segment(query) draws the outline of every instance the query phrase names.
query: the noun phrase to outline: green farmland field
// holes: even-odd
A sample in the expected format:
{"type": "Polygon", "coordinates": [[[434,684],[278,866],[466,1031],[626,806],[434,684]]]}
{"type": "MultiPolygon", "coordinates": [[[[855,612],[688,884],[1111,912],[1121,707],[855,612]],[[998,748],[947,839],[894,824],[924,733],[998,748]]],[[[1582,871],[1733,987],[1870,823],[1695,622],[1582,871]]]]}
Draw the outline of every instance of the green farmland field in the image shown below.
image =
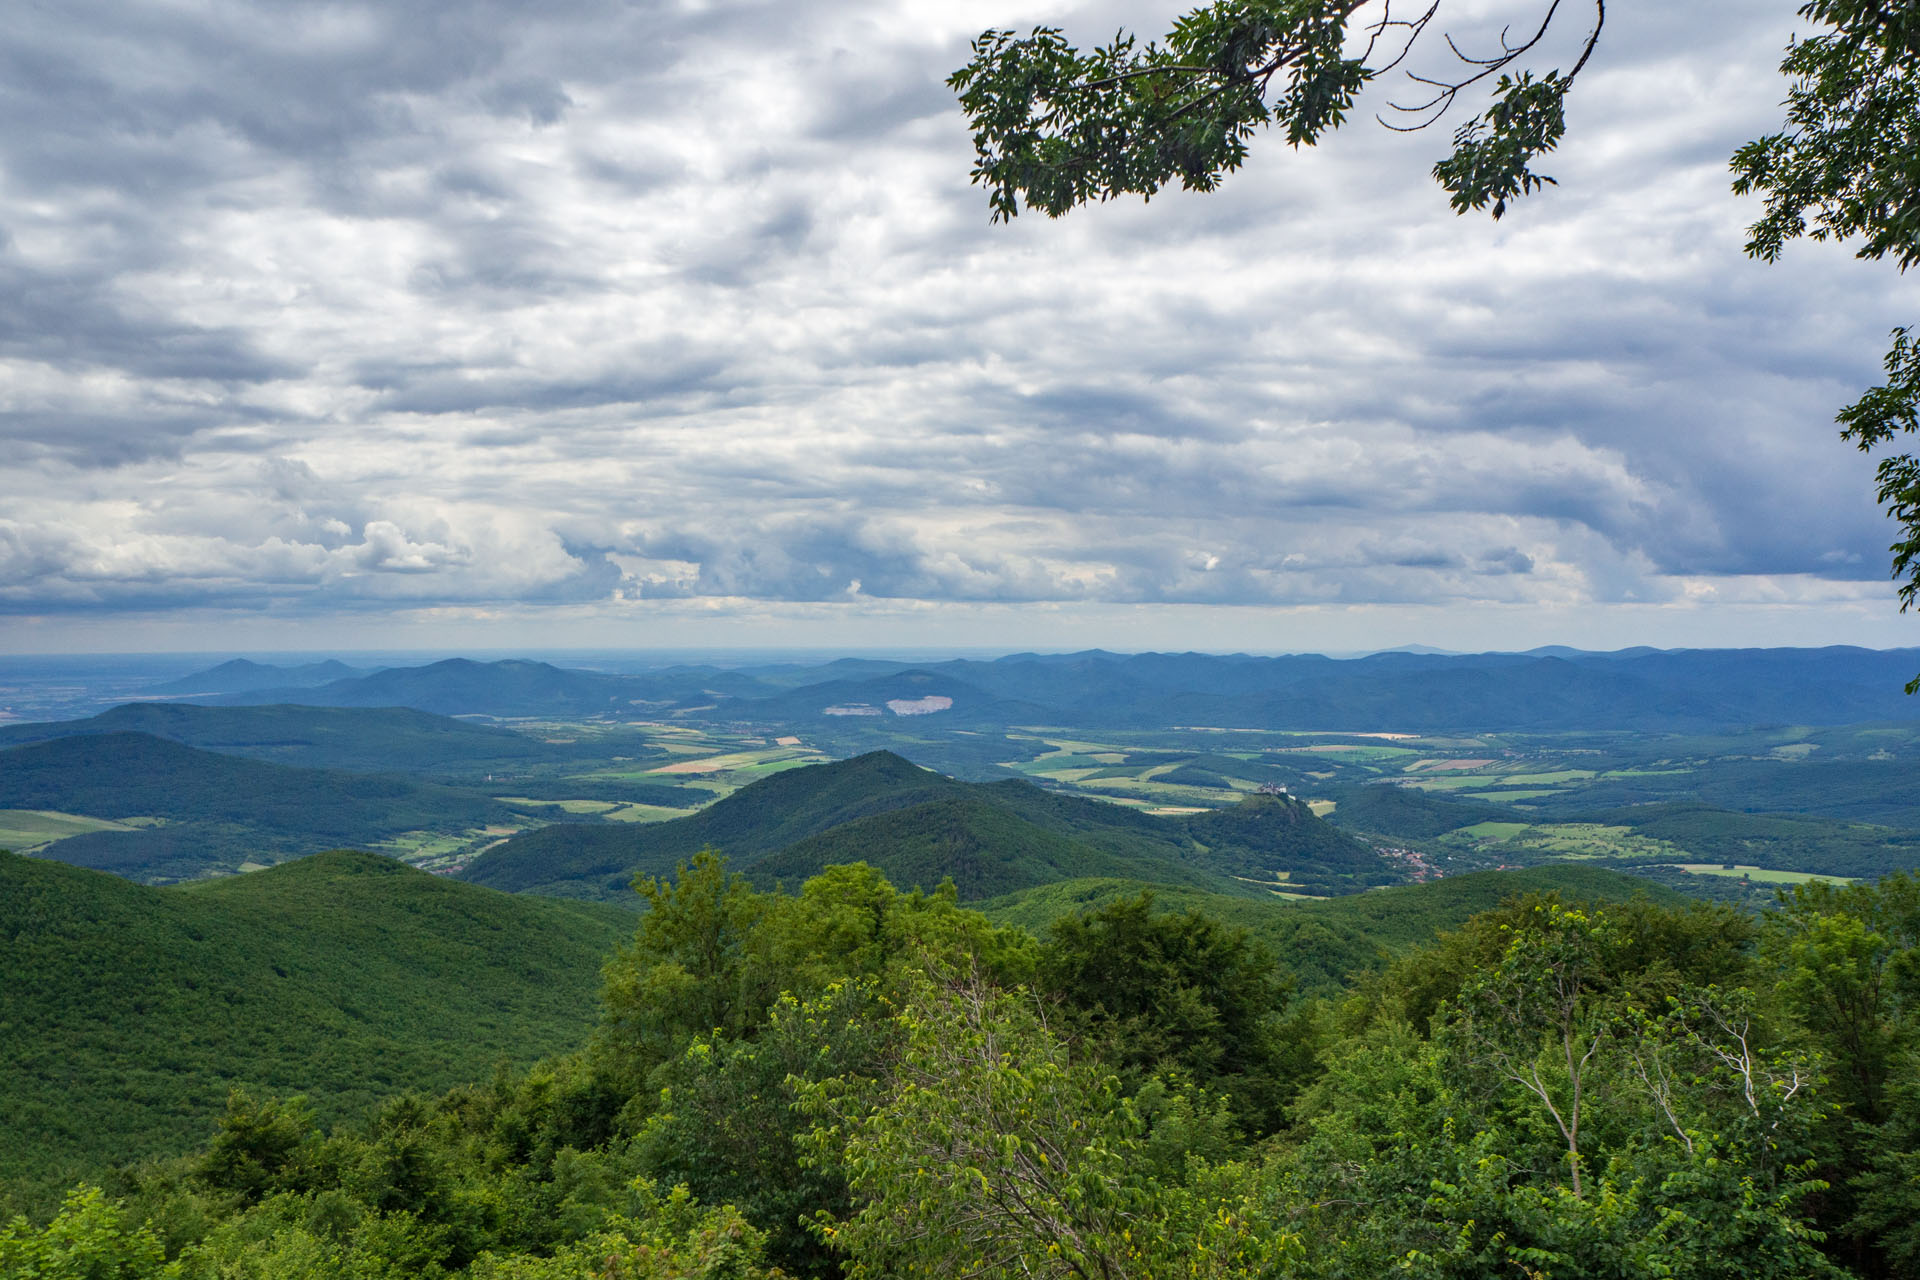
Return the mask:
{"type": "Polygon", "coordinates": [[[1853,883],[1851,877],[1825,876],[1804,872],[1766,869],[1741,865],[1729,866],[1717,863],[1676,864],[1690,874],[1719,876],[1744,879],[1759,883],[1790,885],[1800,884],[1819,879],[1842,883],[1853,883]]]}
{"type": "Polygon", "coordinates": [[[58,840],[90,832],[103,831],[129,831],[148,824],[137,821],[115,821],[47,810],[9,810],[0,810],[0,847],[18,852],[29,852],[58,840]]]}

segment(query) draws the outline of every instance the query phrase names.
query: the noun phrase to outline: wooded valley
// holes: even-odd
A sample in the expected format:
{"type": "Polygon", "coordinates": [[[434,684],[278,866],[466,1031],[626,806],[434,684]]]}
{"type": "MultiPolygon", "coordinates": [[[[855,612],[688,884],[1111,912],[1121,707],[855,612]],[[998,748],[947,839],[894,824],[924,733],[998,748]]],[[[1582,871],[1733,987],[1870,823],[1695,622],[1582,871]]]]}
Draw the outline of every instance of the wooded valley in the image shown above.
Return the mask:
{"type": "MultiPolygon", "coordinates": [[[[35,856],[0,855],[0,1103],[10,1140],[0,1155],[0,1275],[44,1277],[586,1277],[1203,1276],[1900,1277],[1920,1266],[1920,1081],[1917,729],[1909,722],[1421,731],[943,723],[910,673],[911,715],[797,715],[776,724],[667,712],[522,716],[404,707],[132,703],[81,719],[0,728],[0,832],[35,856]]],[[[522,670],[502,687],[554,686],[522,670]]]]}

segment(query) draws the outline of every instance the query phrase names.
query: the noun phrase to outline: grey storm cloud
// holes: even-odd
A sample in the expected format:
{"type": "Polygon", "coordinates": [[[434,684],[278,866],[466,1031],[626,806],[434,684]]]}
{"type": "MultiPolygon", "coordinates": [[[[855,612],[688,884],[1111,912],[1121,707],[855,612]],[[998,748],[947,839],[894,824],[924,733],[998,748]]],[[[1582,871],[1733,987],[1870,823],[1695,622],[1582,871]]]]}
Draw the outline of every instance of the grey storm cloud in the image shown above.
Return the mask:
{"type": "MultiPolygon", "coordinates": [[[[15,614],[207,608],[356,613],[402,607],[699,599],[1252,604],[1660,601],[1701,589],[1807,597],[1885,578],[1887,527],[1871,503],[1870,465],[1834,440],[1831,413],[1873,378],[1886,329],[1912,318],[1891,274],[1806,245],[1770,269],[1741,257],[1743,206],[1727,193],[1726,155],[1776,121],[1777,63],[1792,17],[1731,2],[1617,5],[1552,169],[1562,184],[1502,220],[1455,219],[1425,174],[1450,127],[1403,137],[1357,122],[1316,153],[1266,138],[1221,190],[989,226],[960,115],[943,83],[981,27],[1059,21],[1085,40],[1166,15],[1149,3],[697,0],[197,6],[80,1],[19,9],[0,41],[0,403],[0,608],[15,614]]],[[[1482,24],[1536,9],[1516,0],[1469,11],[1482,24]]]]}

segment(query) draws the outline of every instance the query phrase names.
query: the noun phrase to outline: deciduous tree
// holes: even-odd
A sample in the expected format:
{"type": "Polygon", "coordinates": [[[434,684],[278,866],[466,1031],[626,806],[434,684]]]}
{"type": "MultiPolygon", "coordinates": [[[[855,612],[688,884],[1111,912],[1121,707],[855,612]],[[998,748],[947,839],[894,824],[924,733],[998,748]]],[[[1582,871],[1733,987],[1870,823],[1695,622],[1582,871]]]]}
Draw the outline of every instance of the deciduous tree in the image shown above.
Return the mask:
{"type": "Polygon", "coordinates": [[[1180,16],[1164,39],[1143,44],[1123,31],[1110,44],[1083,52],[1049,26],[1026,35],[990,29],[973,43],[973,60],[950,78],[974,127],[975,182],[987,187],[993,218],[1010,219],[1024,206],[1058,217],[1079,204],[1135,193],[1148,198],[1171,183],[1206,192],[1246,160],[1249,140],[1264,126],[1278,129],[1293,147],[1312,145],[1345,122],[1361,88],[1391,72],[1408,67],[1407,95],[1387,108],[1388,127],[1416,131],[1436,124],[1462,97],[1488,99],[1453,135],[1453,151],[1433,168],[1457,211],[1487,208],[1498,218],[1511,200],[1555,181],[1531,168],[1564,134],[1564,100],[1597,44],[1606,14],[1604,0],[1586,6],[1592,17],[1569,68],[1539,71],[1529,65],[1562,15],[1563,0],[1544,0],[1486,49],[1462,44],[1437,29],[1441,2],[1396,7],[1392,0],[1217,0],[1180,16]]]}
{"type": "MultiPolygon", "coordinates": [[[[1920,9],[1886,0],[1812,0],[1797,11],[1818,30],[1790,45],[1780,70],[1791,80],[1783,129],[1743,146],[1733,158],[1736,192],[1765,194],[1765,213],[1750,229],[1747,252],[1771,263],[1795,237],[1858,242],[1857,257],[1874,260],[1892,259],[1903,273],[1920,259],[1920,9]]],[[[1899,327],[1884,362],[1888,378],[1838,414],[1842,438],[1871,453],[1920,428],[1920,353],[1908,328],[1899,327]]],[[[1903,611],[1920,599],[1920,459],[1908,451],[1883,455],[1878,464],[1879,497],[1900,528],[1891,563],[1903,611]]],[[[1920,691],[1920,677],[1907,690],[1920,691]]]]}

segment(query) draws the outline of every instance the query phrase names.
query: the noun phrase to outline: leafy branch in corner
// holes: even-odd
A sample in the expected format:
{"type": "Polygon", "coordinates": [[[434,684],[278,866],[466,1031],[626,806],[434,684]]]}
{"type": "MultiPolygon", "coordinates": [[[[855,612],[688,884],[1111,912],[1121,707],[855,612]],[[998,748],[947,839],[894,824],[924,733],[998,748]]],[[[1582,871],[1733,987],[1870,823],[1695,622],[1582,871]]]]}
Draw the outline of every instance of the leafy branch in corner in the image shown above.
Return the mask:
{"type": "MultiPolygon", "coordinates": [[[[1856,256],[1872,261],[1892,257],[1903,273],[1920,259],[1920,8],[1877,0],[1813,0],[1797,10],[1800,16],[1826,30],[1790,44],[1780,69],[1791,80],[1783,129],[1741,147],[1732,158],[1735,194],[1765,194],[1764,215],[1749,228],[1748,255],[1773,263],[1792,239],[1861,240],[1856,256]]],[[[1842,438],[1868,453],[1920,428],[1920,356],[1906,327],[1899,327],[1883,364],[1889,379],[1837,414],[1842,438]]],[[[1920,459],[1905,452],[1884,457],[1877,466],[1878,498],[1899,527],[1890,565],[1903,612],[1920,597],[1920,459]]],[[[1905,686],[1909,695],[1920,690],[1920,677],[1905,686]]]]}
{"type": "MultiPolygon", "coordinates": [[[[973,42],[973,60],[948,79],[973,125],[976,156],[972,179],[986,188],[993,221],[1010,220],[1024,207],[1057,217],[1082,204],[1134,194],[1149,198],[1174,181],[1187,190],[1210,191],[1247,159],[1249,139],[1261,128],[1280,128],[1292,147],[1310,146],[1344,123],[1363,87],[1400,68],[1433,31],[1441,0],[1408,17],[1397,13],[1391,0],[1222,0],[1181,16],[1163,40],[1142,44],[1129,32],[1085,53],[1068,43],[1058,28],[1038,27],[1025,37],[990,29],[973,42]]],[[[1450,74],[1406,74],[1417,90],[1416,101],[1390,103],[1382,123],[1398,131],[1424,131],[1445,116],[1462,95],[1491,81],[1492,102],[1454,134],[1452,153],[1432,170],[1459,212],[1489,207],[1498,219],[1510,201],[1555,181],[1531,169],[1534,159],[1555,149],[1565,130],[1564,100],[1598,42],[1605,19],[1605,0],[1594,0],[1594,20],[1571,71],[1536,73],[1519,64],[1537,50],[1557,21],[1563,0],[1550,0],[1538,22],[1518,39],[1503,29],[1496,49],[1474,54],[1443,34],[1450,74]]]]}

